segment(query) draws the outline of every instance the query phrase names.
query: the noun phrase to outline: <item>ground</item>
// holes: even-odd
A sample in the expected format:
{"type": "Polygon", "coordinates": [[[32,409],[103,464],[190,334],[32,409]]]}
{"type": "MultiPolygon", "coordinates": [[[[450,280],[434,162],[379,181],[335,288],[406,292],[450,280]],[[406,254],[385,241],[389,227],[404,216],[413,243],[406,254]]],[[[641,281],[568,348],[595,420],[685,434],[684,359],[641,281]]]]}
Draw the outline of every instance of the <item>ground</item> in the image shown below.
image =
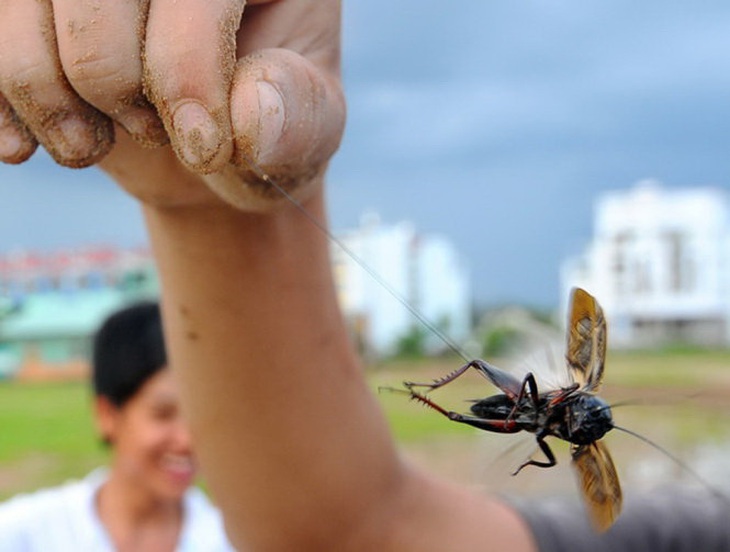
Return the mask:
{"type": "MultiPolygon", "coordinates": [[[[614,407],[615,422],[640,433],[661,445],[710,482],[730,481],[730,468],[725,460],[730,449],[730,351],[668,351],[609,355],[602,395],[610,403],[637,401],[641,403],[614,407]]],[[[411,401],[405,395],[378,388],[399,386],[403,380],[426,381],[445,374],[461,365],[458,359],[389,362],[368,367],[369,382],[383,404],[405,457],[452,480],[495,491],[537,496],[544,494],[576,494],[568,446],[556,440],[549,441],[558,458],[558,466],[549,469],[527,468],[515,478],[507,474],[534,449],[534,438],[526,433],[522,438],[482,432],[453,422],[411,401]]],[[[95,435],[90,415],[90,396],[85,384],[77,382],[0,383],[0,499],[81,476],[105,461],[106,452],[95,435]]],[[[614,431],[605,436],[625,488],[629,490],[693,477],[670,459],[631,436],[614,431]]],[[[468,411],[468,399],[479,398],[498,392],[476,373],[468,374],[432,395],[450,409],[468,411]]]]}

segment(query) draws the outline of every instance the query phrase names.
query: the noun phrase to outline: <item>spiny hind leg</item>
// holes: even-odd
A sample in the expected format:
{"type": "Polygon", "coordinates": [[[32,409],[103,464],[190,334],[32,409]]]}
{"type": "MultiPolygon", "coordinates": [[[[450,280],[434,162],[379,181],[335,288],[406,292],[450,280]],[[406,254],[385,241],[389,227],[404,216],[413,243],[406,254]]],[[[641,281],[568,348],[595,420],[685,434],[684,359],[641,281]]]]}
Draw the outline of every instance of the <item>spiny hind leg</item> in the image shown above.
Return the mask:
{"type": "Polygon", "coordinates": [[[463,414],[453,411],[448,410],[433,401],[429,398],[414,391],[410,390],[411,399],[419,402],[427,407],[432,409],[438,412],[452,421],[469,425],[486,431],[502,433],[513,433],[520,430],[513,420],[505,420],[501,418],[494,419],[484,418],[463,414]]]}
{"type": "Polygon", "coordinates": [[[424,383],[405,381],[402,384],[415,395],[418,395],[412,391],[414,387],[419,388],[426,388],[428,392],[439,388],[453,381],[463,374],[474,365],[475,361],[471,361],[452,372],[441,378],[436,379],[429,383],[424,383]]]}
{"type": "Polygon", "coordinates": [[[514,399],[520,392],[523,382],[516,378],[512,375],[480,359],[475,359],[465,364],[456,370],[441,378],[436,379],[429,383],[404,382],[404,386],[411,391],[415,387],[424,388],[429,392],[437,389],[455,380],[469,370],[469,368],[474,368],[481,375],[487,379],[511,398],[514,399]]]}

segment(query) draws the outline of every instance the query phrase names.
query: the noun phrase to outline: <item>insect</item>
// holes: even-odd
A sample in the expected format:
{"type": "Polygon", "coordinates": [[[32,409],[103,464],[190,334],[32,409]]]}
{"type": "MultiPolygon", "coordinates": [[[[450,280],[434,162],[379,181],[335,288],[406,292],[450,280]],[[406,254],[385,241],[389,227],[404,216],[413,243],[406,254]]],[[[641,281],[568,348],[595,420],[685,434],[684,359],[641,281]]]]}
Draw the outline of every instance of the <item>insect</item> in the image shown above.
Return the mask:
{"type": "Polygon", "coordinates": [[[582,494],[592,521],[598,531],[606,530],[619,515],[622,503],[622,491],[616,470],[608,450],[601,438],[614,427],[610,406],[595,394],[600,387],[604,375],[607,328],[601,307],[592,295],[577,287],[572,292],[566,355],[568,374],[572,383],[566,387],[540,392],[533,373],[528,373],[522,380],[482,360],[472,360],[448,375],[429,383],[403,382],[411,397],[455,422],[462,423],[487,431],[501,433],[514,433],[525,431],[535,434],[538,446],[546,460],[527,459],[512,475],[515,475],[528,466],[547,468],[557,465],[556,457],[545,440],[550,435],[572,443],[572,460],[580,479],[582,494]],[[471,368],[475,370],[503,392],[477,401],[471,407],[471,415],[446,410],[424,394],[449,384],[471,368]],[[426,389],[423,394],[416,389],[426,389]]]}
{"type": "Polygon", "coordinates": [[[572,461],[580,480],[582,494],[595,529],[603,531],[611,526],[620,513],[622,504],[622,492],[617,473],[609,452],[601,438],[612,429],[629,434],[661,452],[711,490],[711,486],[680,459],[653,441],[613,422],[610,406],[596,395],[604,375],[607,335],[607,328],[602,309],[593,296],[578,287],[572,291],[566,358],[569,384],[564,387],[540,392],[534,375],[528,373],[522,380],[482,360],[472,360],[436,325],[429,320],[412,305],[297,200],[254,163],[249,161],[250,168],[262,181],[267,183],[297,208],[299,212],[354,261],[443,343],[466,361],[465,365],[448,375],[431,383],[404,382],[403,392],[454,421],[467,424],[488,431],[502,433],[532,432],[536,435],[537,443],[545,458],[542,462],[529,458],[513,474],[530,465],[546,468],[556,465],[556,458],[545,439],[551,435],[572,443],[572,461]],[[426,394],[453,381],[470,369],[475,369],[503,392],[477,401],[472,405],[470,415],[449,411],[432,401],[426,394]],[[425,393],[418,393],[417,388],[425,388],[425,393]]]}

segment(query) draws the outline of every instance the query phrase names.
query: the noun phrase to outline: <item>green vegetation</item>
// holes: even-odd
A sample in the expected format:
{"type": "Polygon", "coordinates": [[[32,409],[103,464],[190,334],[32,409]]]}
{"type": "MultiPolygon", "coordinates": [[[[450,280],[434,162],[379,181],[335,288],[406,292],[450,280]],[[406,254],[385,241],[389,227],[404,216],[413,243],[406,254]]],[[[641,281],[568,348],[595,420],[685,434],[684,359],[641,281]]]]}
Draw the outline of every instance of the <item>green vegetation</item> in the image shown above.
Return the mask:
{"type": "Polygon", "coordinates": [[[501,326],[493,329],[486,334],[483,341],[483,347],[484,355],[488,357],[502,356],[513,352],[517,347],[521,338],[520,332],[514,328],[506,326],[501,326]]]}
{"type": "Polygon", "coordinates": [[[104,462],[105,454],[103,448],[95,435],[91,414],[90,399],[87,385],[81,382],[30,384],[11,382],[1,382],[0,387],[0,499],[21,491],[26,491],[85,475],[90,470],[104,462]]]}
{"type": "Polygon", "coordinates": [[[425,349],[426,333],[424,329],[419,326],[414,326],[397,340],[395,354],[395,358],[407,359],[422,358],[425,354],[425,349]]]}
{"type": "Polygon", "coordinates": [[[657,351],[612,352],[608,355],[606,373],[607,383],[633,387],[706,387],[711,388],[724,381],[727,382],[730,377],[730,351],[725,350],[679,349],[669,348],[657,351]]]}

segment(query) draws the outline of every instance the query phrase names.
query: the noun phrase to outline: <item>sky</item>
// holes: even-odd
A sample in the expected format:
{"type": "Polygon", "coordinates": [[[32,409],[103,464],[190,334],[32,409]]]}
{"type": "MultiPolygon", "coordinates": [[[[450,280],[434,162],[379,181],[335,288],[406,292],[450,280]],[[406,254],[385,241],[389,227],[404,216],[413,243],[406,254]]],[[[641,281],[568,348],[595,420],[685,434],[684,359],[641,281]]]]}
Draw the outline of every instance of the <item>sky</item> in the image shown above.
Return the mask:
{"type": "MultiPolygon", "coordinates": [[[[627,189],[642,179],[655,178],[668,187],[716,186],[730,191],[730,4],[721,1],[672,2],[525,0],[521,1],[463,0],[453,3],[431,0],[344,1],[344,80],[348,102],[348,124],[342,146],[332,163],[328,179],[331,223],[336,231],[356,226],[364,212],[378,212],[384,224],[410,220],[421,232],[442,234],[452,240],[471,272],[475,301],[482,306],[515,302],[540,307],[557,306],[559,299],[559,265],[566,257],[580,253],[591,238],[594,202],[604,190],[627,189]]],[[[0,252],[22,247],[47,249],[91,243],[144,244],[145,234],[137,207],[95,168],[76,171],[58,168],[40,151],[30,163],[16,167],[0,166],[0,252]]]]}

